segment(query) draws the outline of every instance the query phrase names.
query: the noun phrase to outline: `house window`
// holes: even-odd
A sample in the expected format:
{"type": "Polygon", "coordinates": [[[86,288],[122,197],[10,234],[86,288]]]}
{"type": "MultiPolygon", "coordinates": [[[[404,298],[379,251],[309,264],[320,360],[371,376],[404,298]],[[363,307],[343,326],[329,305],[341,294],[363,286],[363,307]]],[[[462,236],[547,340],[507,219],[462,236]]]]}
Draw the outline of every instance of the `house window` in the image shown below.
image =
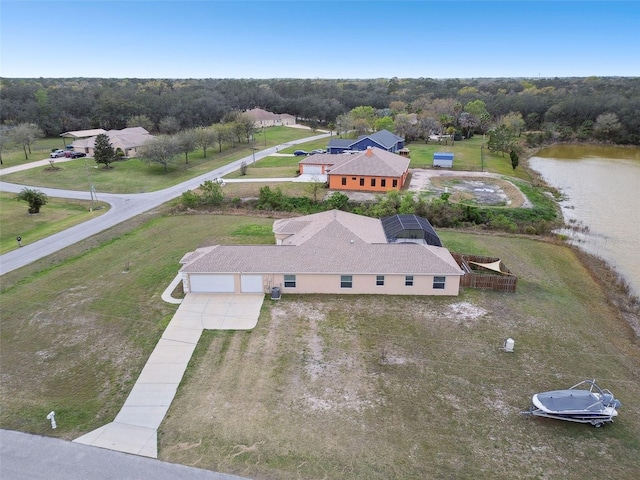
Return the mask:
{"type": "Polygon", "coordinates": [[[364,178],[360,178],[359,184],[361,185],[359,186],[364,186],[365,184],[365,180],[364,178]]]}
{"type": "Polygon", "coordinates": [[[341,183],[343,186],[347,185],[347,179],[346,177],[342,177],[341,182],[341,183]]]}
{"type": "Polygon", "coordinates": [[[371,187],[375,187],[376,185],[376,180],[375,178],[371,178],[371,187]]]}
{"type": "Polygon", "coordinates": [[[382,178],[384,179],[381,179],[381,187],[386,187],[386,179],[382,178]]]}
{"type": "Polygon", "coordinates": [[[405,277],[405,286],[413,286],[414,282],[414,276],[412,275],[408,275],[406,276],[405,277]]]}
{"type": "Polygon", "coordinates": [[[376,286],[384,286],[384,277],[383,275],[380,275],[376,276],[376,286]]]}
{"type": "Polygon", "coordinates": [[[435,276],[433,282],[433,289],[445,289],[446,276],[435,276]]]}
{"type": "Polygon", "coordinates": [[[284,287],[293,288],[297,287],[296,286],[296,276],[294,275],[284,275],[284,287]]]}
{"type": "Polygon", "coordinates": [[[356,181],[356,177],[352,177],[352,181],[356,181]]]}
{"type": "Polygon", "coordinates": [[[394,188],[396,188],[398,185],[398,181],[397,179],[393,179],[392,186],[394,188]]]}
{"type": "Polygon", "coordinates": [[[341,278],[341,288],[352,288],[352,276],[350,275],[342,275],[341,278]]]}

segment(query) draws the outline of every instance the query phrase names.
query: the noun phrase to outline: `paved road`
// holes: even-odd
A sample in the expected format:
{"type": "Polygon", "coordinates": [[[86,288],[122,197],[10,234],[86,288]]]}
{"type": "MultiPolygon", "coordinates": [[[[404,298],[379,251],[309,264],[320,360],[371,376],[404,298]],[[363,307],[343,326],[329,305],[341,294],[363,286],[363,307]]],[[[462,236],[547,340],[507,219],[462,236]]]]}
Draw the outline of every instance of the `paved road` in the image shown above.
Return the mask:
{"type": "MultiPolygon", "coordinates": [[[[152,209],[172,199],[180,196],[184,191],[196,188],[206,180],[221,177],[231,172],[238,170],[243,162],[250,164],[254,161],[254,154],[243,158],[182,183],[159,191],[140,194],[98,194],[98,199],[109,203],[111,207],[107,213],[31,244],[26,244],[22,247],[0,256],[0,275],[4,274],[24,266],[68,246],[78,242],[142,213],[152,209]]],[[[287,144],[254,152],[256,161],[272,154],[283,148],[290,146],[328,137],[331,134],[321,134],[316,136],[288,142],[287,144]]],[[[51,197],[55,197],[90,200],[89,192],[62,190],[38,187],[39,190],[51,197]]],[[[0,181],[0,191],[19,193],[25,186],[0,181]]]]}
{"type": "Polygon", "coordinates": [[[0,430],[0,478],[8,480],[98,480],[130,479],[143,480],[243,480],[243,477],[234,476],[163,462],[157,460],[94,447],[52,438],[5,430],[0,430]]]}

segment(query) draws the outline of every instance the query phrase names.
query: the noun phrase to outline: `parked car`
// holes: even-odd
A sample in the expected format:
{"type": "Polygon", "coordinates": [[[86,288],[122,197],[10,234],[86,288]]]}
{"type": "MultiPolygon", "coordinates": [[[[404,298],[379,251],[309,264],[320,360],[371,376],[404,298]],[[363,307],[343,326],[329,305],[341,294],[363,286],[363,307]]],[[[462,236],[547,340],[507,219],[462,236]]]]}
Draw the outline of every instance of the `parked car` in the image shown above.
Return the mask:
{"type": "Polygon", "coordinates": [[[308,155],[308,152],[304,150],[295,150],[294,153],[295,156],[304,156],[308,155]]]}
{"type": "Polygon", "coordinates": [[[322,149],[316,149],[314,150],[313,150],[308,154],[313,155],[318,154],[322,154],[326,153],[326,150],[322,149]]]}
{"type": "Polygon", "coordinates": [[[58,150],[54,150],[50,155],[50,158],[58,158],[63,157],[65,156],[65,152],[64,150],[56,149],[58,150]]]}
{"type": "Polygon", "coordinates": [[[84,157],[87,155],[83,152],[78,152],[74,151],[70,153],[70,158],[79,158],[84,157]]]}

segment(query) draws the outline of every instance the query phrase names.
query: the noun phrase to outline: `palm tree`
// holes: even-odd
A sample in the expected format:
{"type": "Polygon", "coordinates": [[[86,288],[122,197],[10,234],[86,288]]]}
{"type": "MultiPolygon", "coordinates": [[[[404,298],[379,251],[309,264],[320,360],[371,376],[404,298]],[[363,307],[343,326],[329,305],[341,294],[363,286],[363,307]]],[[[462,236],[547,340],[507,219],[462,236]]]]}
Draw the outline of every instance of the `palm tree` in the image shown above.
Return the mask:
{"type": "Polygon", "coordinates": [[[472,130],[479,125],[479,121],[472,115],[467,112],[462,112],[458,118],[458,122],[461,128],[465,129],[467,133],[465,138],[469,138],[472,130]]]}
{"type": "Polygon", "coordinates": [[[39,213],[41,206],[45,205],[48,201],[47,195],[40,191],[35,189],[24,188],[16,197],[17,201],[25,201],[29,203],[28,214],[35,214],[39,213]]]}

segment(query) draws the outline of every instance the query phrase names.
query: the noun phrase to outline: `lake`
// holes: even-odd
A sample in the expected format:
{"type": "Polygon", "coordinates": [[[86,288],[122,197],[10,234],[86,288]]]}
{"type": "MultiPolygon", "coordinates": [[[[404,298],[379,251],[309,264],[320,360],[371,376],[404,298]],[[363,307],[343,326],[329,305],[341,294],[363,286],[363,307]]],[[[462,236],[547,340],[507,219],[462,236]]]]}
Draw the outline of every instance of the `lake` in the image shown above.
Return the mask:
{"type": "Polygon", "coordinates": [[[562,145],[544,149],[529,160],[530,167],[542,175],[545,182],[561,191],[564,197],[560,203],[565,222],[573,227],[559,232],[568,236],[570,242],[608,262],[628,283],[635,295],[640,296],[640,148],[635,148],[571,145],[562,145]]]}

